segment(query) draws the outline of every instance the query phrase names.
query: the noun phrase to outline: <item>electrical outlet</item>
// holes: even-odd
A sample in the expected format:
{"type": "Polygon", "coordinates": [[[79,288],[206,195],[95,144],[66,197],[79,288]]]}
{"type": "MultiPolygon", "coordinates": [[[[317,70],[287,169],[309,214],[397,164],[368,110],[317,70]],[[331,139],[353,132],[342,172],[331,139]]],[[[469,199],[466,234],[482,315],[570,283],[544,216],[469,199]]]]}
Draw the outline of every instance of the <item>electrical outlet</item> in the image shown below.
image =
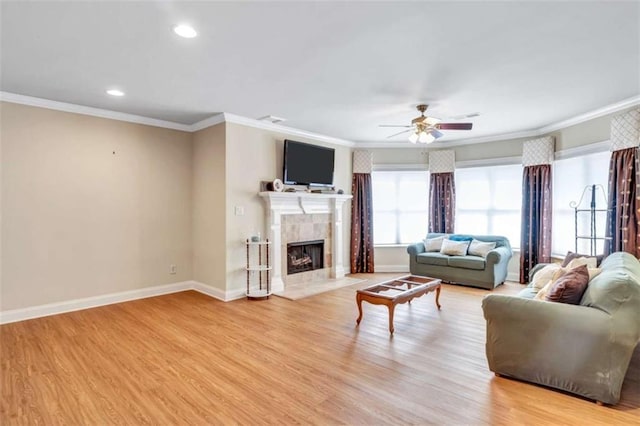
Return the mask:
{"type": "Polygon", "coordinates": [[[177,272],[177,266],[175,265],[170,265],[169,272],[171,274],[176,274],[177,272]]]}
{"type": "Polygon", "coordinates": [[[242,206],[235,206],[234,210],[234,214],[237,216],[243,216],[244,214],[244,207],[242,206]]]}

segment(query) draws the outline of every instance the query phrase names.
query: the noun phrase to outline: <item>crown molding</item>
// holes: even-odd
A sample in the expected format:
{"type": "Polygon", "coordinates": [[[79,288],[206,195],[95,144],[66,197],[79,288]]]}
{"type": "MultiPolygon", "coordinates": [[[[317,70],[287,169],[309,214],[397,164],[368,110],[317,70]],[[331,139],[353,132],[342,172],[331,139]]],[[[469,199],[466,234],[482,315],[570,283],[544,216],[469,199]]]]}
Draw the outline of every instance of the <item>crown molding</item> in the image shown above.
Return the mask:
{"type": "Polygon", "coordinates": [[[592,143],[587,145],[579,146],[558,151],[554,152],[554,159],[557,160],[596,153],[605,152],[611,150],[611,144],[610,140],[600,141],[601,142],[592,143]]]}
{"type": "Polygon", "coordinates": [[[195,123],[189,126],[189,131],[194,132],[225,122],[225,117],[224,113],[219,113],[208,118],[195,123]]]}
{"type": "Polygon", "coordinates": [[[537,137],[629,108],[640,105],[640,95],[634,96],[613,104],[561,121],[544,126],[537,129],[458,140],[436,142],[429,145],[417,145],[400,142],[356,142],[324,135],[277,124],[262,121],[228,113],[218,113],[208,118],[190,125],[108,110],[0,91],[0,101],[50,109],[139,124],[188,132],[195,132],[225,122],[233,123],[255,128],[277,132],[347,147],[374,149],[378,148],[411,149],[436,149],[446,147],[452,147],[501,141],[537,137]]]}
{"type": "Polygon", "coordinates": [[[97,108],[56,101],[6,92],[0,92],[0,101],[55,110],[115,120],[164,128],[189,132],[191,127],[190,125],[178,123],[141,116],[97,108]]]}
{"type": "Polygon", "coordinates": [[[540,128],[536,131],[540,134],[550,133],[562,129],[576,125],[581,123],[626,109],[635,106],[640,105],[640,95],[638,95],[607,106],[561,121],[540,128]]]}
{"type": "Polygon", "coordinates": [[[326,142],[334,145],[338,145],[350,147],[360,146],[355,142],[311,132],[277,124],[262,121],[228,113],[224,113],[224,121],[232,123],[260,129],[272,131],[300,137],[312,139],[317,141],[326,142]]]}

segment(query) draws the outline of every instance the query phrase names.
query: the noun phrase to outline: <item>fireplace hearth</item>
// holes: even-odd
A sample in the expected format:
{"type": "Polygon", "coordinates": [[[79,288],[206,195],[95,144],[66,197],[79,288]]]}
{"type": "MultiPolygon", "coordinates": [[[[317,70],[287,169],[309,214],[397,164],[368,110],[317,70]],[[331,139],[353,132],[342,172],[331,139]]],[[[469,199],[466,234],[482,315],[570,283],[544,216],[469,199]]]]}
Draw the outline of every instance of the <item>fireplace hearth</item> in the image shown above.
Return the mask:
{"type": "Polygon", "coordinates": [[[324,268],[324,240],[316,240],[312,241],[306,241],[290,243],[287,244],[287,274],[289,275],[324,268]]]}

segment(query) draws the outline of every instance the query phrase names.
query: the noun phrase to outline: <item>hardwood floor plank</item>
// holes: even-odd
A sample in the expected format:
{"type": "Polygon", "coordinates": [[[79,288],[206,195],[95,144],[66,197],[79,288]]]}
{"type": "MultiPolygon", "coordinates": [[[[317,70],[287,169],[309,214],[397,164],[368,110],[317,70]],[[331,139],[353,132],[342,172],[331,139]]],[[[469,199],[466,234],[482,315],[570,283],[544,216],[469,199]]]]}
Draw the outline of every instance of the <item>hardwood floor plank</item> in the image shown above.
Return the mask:
{"type": "MultiPolygon", "coordinates": [[[[561,392],[509,379],[496,377],[488,370],[484,352],[485,324],[479,304],[488,291],[444,284],[440,298],[442,310],[435,308],[433,293],[395,308],[395,335],[389,336],[387,307],[363,303],[364,317],[358,328],[355,290],[401,274],[355,274],[365,282],[296,301],[274,297],[264,301],[237,300],[226,304],[192,291],[146,299],[0,326],[0,425],[8,424],[323,424],[637,424],[640,417],[640,350],[636,349],[623,388],[621,403],[613,407],[599,407],[593,402],[561,392]]],[[[520,290],[519,284],[508,283],[493,292],[509,294],[520,290]]]]}

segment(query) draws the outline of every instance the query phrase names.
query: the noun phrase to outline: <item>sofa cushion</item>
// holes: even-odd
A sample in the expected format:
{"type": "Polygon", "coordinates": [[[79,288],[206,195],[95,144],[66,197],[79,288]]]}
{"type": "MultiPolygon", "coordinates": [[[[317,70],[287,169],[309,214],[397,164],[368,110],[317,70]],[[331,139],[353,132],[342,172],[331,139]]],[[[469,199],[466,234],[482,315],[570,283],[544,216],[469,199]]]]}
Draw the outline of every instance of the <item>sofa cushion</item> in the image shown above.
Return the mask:
{"type": "Polygon", "coordinates": [[[546,301],[574,304],[579,304],[585,291],[589,282],[589,277],[587,265],[582,265],[569,271],[554,282],[549,292],[545,297],[546,301]]]}
{"type": "Polygon", "coordinates": [[[446,266],[448,265],[449,256],[442,254],[438,252],[427,252],[425,253],[421,253],[417,255],[416,260],[417,263],[433,265],[446,266]]]}
{"type": "Polygon", "coordinates": [[[534,299],[536,296],[537,292],[538,291],[530,287],[526,287],[520,291],[516,296],[528,299],[534,299]]]}
{"type": "Polygon", "coordinates": [[[452,256],[448,258],[448,266],[461,268],[468,269],[480,270],[484,270],[486,263],[484,258],[476,256],[452,256]]]}
{"type": "Polygon", "coordinates": [[[444,239],[440,252],[447,255],[464,256],[467,254],[467,250],[470,242],[468,241],[453,241],[448,239],[444,239]]]}

